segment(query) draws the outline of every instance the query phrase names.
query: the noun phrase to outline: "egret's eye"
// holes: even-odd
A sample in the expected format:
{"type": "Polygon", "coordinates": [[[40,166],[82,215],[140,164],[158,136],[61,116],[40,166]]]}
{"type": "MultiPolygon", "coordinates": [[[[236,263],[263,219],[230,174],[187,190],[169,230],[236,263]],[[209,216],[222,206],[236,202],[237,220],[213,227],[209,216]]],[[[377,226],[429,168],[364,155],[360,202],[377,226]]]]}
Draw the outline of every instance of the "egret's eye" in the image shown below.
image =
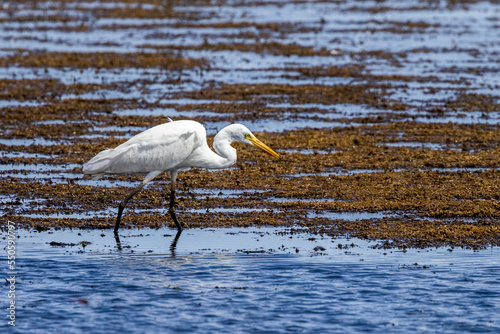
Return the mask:
{"type": "Polygon", "coordinates": [[[252,137],[249,133],[245,133],[244,136],[244,137],[246,140],[250,140],[252,137]]]}

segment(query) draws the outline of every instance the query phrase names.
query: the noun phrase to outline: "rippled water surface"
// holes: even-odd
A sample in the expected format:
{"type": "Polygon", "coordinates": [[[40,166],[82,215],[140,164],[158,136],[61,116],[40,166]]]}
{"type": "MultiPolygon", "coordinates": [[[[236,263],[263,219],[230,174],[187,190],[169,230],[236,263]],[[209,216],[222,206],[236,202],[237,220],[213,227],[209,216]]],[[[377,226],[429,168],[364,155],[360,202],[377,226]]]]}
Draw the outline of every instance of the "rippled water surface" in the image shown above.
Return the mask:
{"type": "Polygon", "coordinates": [[[50,333],[64,328],[64,333],[108,333],[112,332],[133,333],[191,332],[204,333],[283,333],[366,332],[401,333],[405,332],[452,333],[476,332],[497,334],[500,330],[498,312],[500,305],[500,261],[498,248],[476,252],[461,249],[395,250],[374,249],[370,242],[354,239],[333,239],[283,228],[233,229],[189,229],[177,237],[170,229],[150,230],[123,230],[118,244],[109,230],[63,230],[40,232],[19,231],[16,333],[50,333]]]}

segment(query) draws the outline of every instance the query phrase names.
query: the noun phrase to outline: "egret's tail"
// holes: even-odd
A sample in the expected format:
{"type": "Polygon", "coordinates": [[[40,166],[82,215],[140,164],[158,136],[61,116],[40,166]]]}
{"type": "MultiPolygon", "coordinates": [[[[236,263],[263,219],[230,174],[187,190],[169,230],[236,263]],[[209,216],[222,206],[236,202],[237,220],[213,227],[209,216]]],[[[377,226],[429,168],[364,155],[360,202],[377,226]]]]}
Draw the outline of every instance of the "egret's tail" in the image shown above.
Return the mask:
{"type": "Polygon", "coordinates": [[[92,179],[97,179],[101,177],[107,173],[112,173],[112,167],[118,158],[122,156],[127,151],[125,150],[107,149],[99,153],[89,161],[83,165],[83,173],[92,177],[92,179]]]}

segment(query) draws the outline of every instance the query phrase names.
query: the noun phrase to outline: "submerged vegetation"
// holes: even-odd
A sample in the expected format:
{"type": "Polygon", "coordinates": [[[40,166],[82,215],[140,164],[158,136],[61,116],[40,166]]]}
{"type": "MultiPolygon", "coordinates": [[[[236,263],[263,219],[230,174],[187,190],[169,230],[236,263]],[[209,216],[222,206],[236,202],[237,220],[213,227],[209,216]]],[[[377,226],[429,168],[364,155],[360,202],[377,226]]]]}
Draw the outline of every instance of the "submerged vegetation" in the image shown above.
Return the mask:
{"type": "MultiPolygon", "coordinates": [[[[116,204],[140,180],[140,176],[112,176],[106,181],[82,180],[81,165],[102,149],[119,145],[132,135],[171,119],[194,119],[207,125],[210,142],[216,129],[229,122],[244,122],[284,158],[276,162],[257,152],[237,145],[239,162],[227,171],[190,170],[179,174],[179,210],[181,222],[190,227],[219,227],[260,225],[308,227],[312,232],[379,240],[380,247],[410,247],[455,246],[478,248],[500,245],[500,172],[499,83],[493,78],[498,41],[480,49],[477,42],[465,48],[434,44],[431,35],[438,32],[447,42],[476,31],[467,23],[458,31],[447,22],[425,22],[422,6],[376,7],[366,3],[354,5],[329,5],[318,0],[314,6],[335,6],[347,16],[341,21],[327,17],[299,23],[285,17],[280,22],[273,22],[271,13],[258,22],[252,11],[265,3],[257,2],[196,1],[197,7],[184,7],[184,1],[119,1],[96,2],[53,1],[46,3],[54,14],[48,15],[34,2],[11,2],[11,7],[28,11],[1,9],[0,29],[9,33],[1,47],[0,108],[1,119],[0,166],[2,225],[9,219],[26,228],[44,229],[52,227],[111,228],[116,204]],[[359,19],[358,12],[376,14],[390,11],[415,12],[415,20],[359,19]],[[244,6],[245,17],[230,19],[216,7],[244,6]],[[410,42],[403,49],[392,40],[405,41],[424,39],[430,46],[422,47],[420,42],[410,42]]],[[[164,211],[169,179],[164,174],[133,200],[122,224],[126,227],[158,227],[171,224],[164,211]]],[[[287,10],[282,2],[266,2],[271,11],[287,10]]],[[[462,7],[461,3],[448,2],[450,12],[462,7]]],[[[492,19],[476,30],[492,28],[496,23],[492,19]]]]}

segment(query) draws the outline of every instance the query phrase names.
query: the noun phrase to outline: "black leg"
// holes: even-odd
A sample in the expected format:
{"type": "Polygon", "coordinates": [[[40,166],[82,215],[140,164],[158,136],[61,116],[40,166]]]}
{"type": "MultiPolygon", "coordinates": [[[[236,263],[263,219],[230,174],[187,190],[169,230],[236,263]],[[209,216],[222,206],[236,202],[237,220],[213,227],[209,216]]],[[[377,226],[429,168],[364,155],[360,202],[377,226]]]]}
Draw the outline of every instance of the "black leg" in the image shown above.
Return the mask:
{"type": "Polygon", "coordinates": [[[173,188],[171,191],[170,197],[170,201],[169,212],[176,225],[179,232],[182,231],[182,227],[176,216],[174,207],[175,205],[175,191],[173,188]]]}
{"type": "Polygon", "coordinates": [[[179,232],[182,231],[182,227],[176,216],[174,207],[175,205],[175,189],[176,185],[177,171],[171,171],[171,188],[170,199],[169,212],[176,225],[179,232]]]}
{"type": "Polygon", "coordinates": [[[114,234],[117,235],[121,219],[122,214],[125,207],[129,200],[135,195],[143,188],[145,184],[141,183],[138,187],[133,190],[120,204],[118,210],[117,220],[116,221],[114,230],[114,234]]]}

